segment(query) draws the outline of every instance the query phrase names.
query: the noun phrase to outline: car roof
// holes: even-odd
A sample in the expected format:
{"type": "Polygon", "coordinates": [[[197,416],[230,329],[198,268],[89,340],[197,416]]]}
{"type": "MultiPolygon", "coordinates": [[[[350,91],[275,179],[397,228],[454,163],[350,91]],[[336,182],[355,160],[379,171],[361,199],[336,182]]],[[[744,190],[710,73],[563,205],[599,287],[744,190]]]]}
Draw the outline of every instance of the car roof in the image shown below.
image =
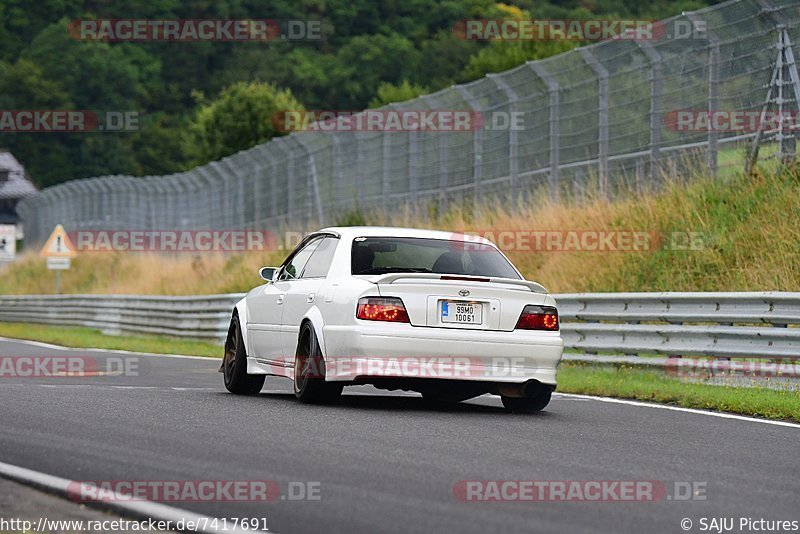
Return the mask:
{"type": "Polygon", "coordinates": [[[342,238],[350,240],[359,237],[406,237],[436,239],[447,240],[461,240],[465,239],[465,233],[471,243],[482,243],[491,244],[491,242],[479,236],[473,235],[468,232],[452,232],[440,230],[394,227],[366,226],[352,226],[348,227],[328,227],[320,230],[319,232],[333,232],[339,234],[342,238]]]}

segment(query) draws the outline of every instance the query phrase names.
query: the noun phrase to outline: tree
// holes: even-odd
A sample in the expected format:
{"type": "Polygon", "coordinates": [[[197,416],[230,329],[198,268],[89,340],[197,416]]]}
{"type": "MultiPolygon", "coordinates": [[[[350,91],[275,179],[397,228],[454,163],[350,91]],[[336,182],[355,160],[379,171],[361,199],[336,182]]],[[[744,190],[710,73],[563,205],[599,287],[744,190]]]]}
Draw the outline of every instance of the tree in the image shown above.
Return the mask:
{"type": "Polygon", "coordinates": [[[370,108],[377,108],[391,103],[407,101],[428,92],[426,88],[418,85],[409,83],[406,79],[399,86],[384,82],[378,87],[376,96],[372,99],[369,105],[370,108]]]}
{"type": "MultiPolygon", "coordinates": [[[[545,58],[570,50],[580,45],[579,41],[552,39],[539,41],[533,40],[493,40],[476,54],[470,58],[462,76],[462,81],[470,81],[484,76],[489,73],[501,72],[523,64],[527,61],[545,58]]],[[[504,18],[511,18],[519,20],[531,20],[532,18],[529,13],[516,7],[498,3],[497,8],[504,18]]]]}
{"type": "Polygon", "coordinates": [[[161,62],[137,43],[109,43],[98,41],[77,41],[68,35],[67,28],[69,21],[65,18],[45,28],[22,54],[21,58],[31,61],[40,67],[47,78],[55,80],[70,94],[75,105],[80,109],[111,111],[146,111],[158,88],[161,75],[161,62]]]}
{"type": "Polygon", "coordinates": [[[284,133],[277,128],[274,119],[277,114],[287,111],[303,111],[303,107],[294,97],[289,90],[281,90],[270,84],[259,82],[240,82],[232,85],[222,91],[216,100],[200,104],[188,129],[186,151],[192,163],[198,165],[227,156],[261,143],[284,133]]]}
{"type": "Polygon", "coordinates": [[[375,94],[381,82],[398,83],[405,79],[414,79],[417,68],[419,53],[410,40],[397,34],[389,35],[357,36],[352,39],[338,51],[330,76],[331,84],[329,92],[331,96],[330,104],[339,110],[362,110],[375,94]]]}
{"type": "Polygon", "coordinates": [[[421,46],[421,54],[418,80],[424,85],[435,91],[449,86],[459,79],[470,58],[481,50],[482,44],[478,42],[459,38],[451,27],[439,31],[430,39],[423,42],[421,46]]]}

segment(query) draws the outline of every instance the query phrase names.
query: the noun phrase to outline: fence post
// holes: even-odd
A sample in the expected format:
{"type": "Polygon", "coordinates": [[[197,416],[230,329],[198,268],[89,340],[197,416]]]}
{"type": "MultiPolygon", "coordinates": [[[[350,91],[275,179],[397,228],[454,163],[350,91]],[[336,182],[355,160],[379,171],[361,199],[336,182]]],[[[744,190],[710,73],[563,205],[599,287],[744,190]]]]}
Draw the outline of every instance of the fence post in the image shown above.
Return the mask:
{"type": "MultiPolygon", "coordinates": [[[[482,174],[482,164],[481,164],[483,148],[482,129],[478,128],[472,130],[473,138],[473,177],[475,204],[477,208],[481,202],[483,193],[482,174]]],[[[466,101],[473,113],[477,113],[481,112],[480,106],[474,96],[468,90],[465,86],[458,85],[454,87],[462,98],[466,101]]]]}
{"type": "MultiPolygon", "coordinates": [[[[197,207],[198,203],[197,198],[199,195],[197,184],[197,180],[192,170],[182,173],[185,184],[187,203],[187,215],[186,213],[187,223],[186,228],[193,228],[197,227],[196,221],[198,212],[197,207]]],[[[137,202],[141,206],[142,197],[137,189],[136,196],[137,202]]],[[[137,221],[137,227],[141,227],[141,223],[137,221]]],[[[141,215],[136,219],[140,222],[141,215]]],[[[142,208],[138,208],[139,213],[142,208]]]]}
{"type": "Polygon", "coordinates": [[[301,139],[302,133],[294,135],[295,140],[305,151],[309,160],[309,167],[311,186],[312,191],[309,197],[310,200],[315,206],[318,219],[317,223],[320,225],[324,225],[324,214],[319,185],[315,159],[311,150],[307,144],[301,139]]]}
{"type": "Polygon", "coordinates": [[[408,168],[409,182],[409,191],[411,203],[415,205],[417,200],[417,191],[418,187],[417,180],[417,174],[416,161],[418,156],[417,151],[417,132],[415,131],[408,132],[409,138],[408,168]]]}
{"type": "Polygon", "coordinates": [[[640,195],[643,191],[643,184],[645,172],[645,162],[641,157],[637,157],[635,163],[635,174],[636,190],[640,195]]]}
{"type": "Polygon", "coordinates": [[[209,165],[216,175],[220,191],[219,197],[222,210],[222,223],[219,228],[232,228],[232,212],[233,208],[231,200],[232,196],[224,175],[220,171],[220,161],[213,161],[209,165]]]}
{"type": "Polygon", "coordinates": [[[254,199],[253,228],[256,229],[261,227],[260,223],[261,219],[261,186],[260,181],[263,175],[262,172],[263,168],[259,163],[255,163],[253,170],[254,173],[253,190],[254,199]]]}
{"type": "MultiPolygon", "coordinates": [[[[96,200],[97,193],[92,183],[85,180],[75,180],[73,183],[76,190],[75,193],[89,200],[96,200]]],[[[71,222],[66,220],[66,206],[63,200],[55,204],[58,206],[56,213],[58,213],[56,224],[63,224],[67,230],[79,230],[84,228],[85,220],[81,222],[80,227],[73,228],[71,222]]],[[[53,190],[57,198],[66,198],[65,192],[69,192],[69,189],[64,190],[67,187],[66,183],[53,190]]],[[[52,232],[53,228],[47,228],[45,232],[52,232]]]]}
{"type": "Polygon", "coordinates": [[[382,156],[381,179],[382,200],[384,213],[385,215],[390,205],[389,198],[390,193],[389,164],[390,159],[389,154],[389,148],[388,135],[391,134],[384,129],[381,133],[381,150],[382,156]]]}
{"type": "MultiPolygon", "coordinates": [[[[204,200],[205,207],[200,216],[205,220],[201,223],[198,219],[197,223],[206,225],[209,229],[215,228],[213,221],[213,209],[212,205],[213,193],[213,181],[208,175],[207,166],[202,166],[194,169],[198,177],[202,179],[205,183],[200,185],[206,186],[202,189],[198,188],[204,200]]],[[[153,205],[152,199],[148,199],[148,207],[153,205]]],[[[153,228],[152,224],[148,224],[147,226],[148,230],[153,228]]]]}
{"type": "Polygon", "coordinates": [[[344,186],[342,177],[341,148],[341,135],[334,134],[330,136],[332,142],[331,159],[331,178],[335,209],[337,213],[341,213],[341,205],[343,202],[343,190],[344,186]]]}
{"type": "Polygon", "coordinates": [[[364,144],[363,139],[364,133],[357,131],[352,133],[352,138],[355,144],[355,149],[356,159],[354,172],[351,172],[351,177],[355,178],[355,185],[358,208],[359,211],[363,212],[365,203],[365,192],[366,174],[364,171],[364,156],[363,152],[364,144]]]}
{"type": "MultiPolygon", "coordinates": [[[[708,60],[708,106],[709,118],[715,112],[719,111],[719,80],[720,58],[720,41],[716,33],[708,28],[707,22],[693,12],[687,12],[686,17],[693,24],[695,32],[702,32],[706,34],[709,43],[708,60]]],[[[713,127],[708,130],[707,152],[706,157],[708,170],[712,177],[716,178],[718,173],[718,146],[719,132],[713,127]]]]}
{"type": "Polygon", "coordinates": [[[602,198],[608,198],[608,160],[609,150],[608,141],[609,119],[609,102],[608,81],[609,75],[608,71],[590,51],[588,48],[578,48],[579,52],[596,76],[598,81],[598,138],[597,136],[598,151],[599,191],[602,198]]]}
{"type": "Polygon", "coordinates": [[[269,221],[269,225],[277,228],[277,213],[278,209],[277,204],[277,186],[278,188],[276,162],[270,151],[270,145],[262,145],[260,148],[262,154],[268,162],[268,167],[269,171],[269,185],[267,189],[266,195],[269,199],[269,210],[268,215],[263,218],[269,221]]]}
{"type": "MultiPolygon", "coordinates": [[[[448,169],[446,164],[447,156],[447,133],[440,132],[437,136],[438,160],[438,200],[440,212],[444,212],[447,202],[448,174],[448,169]]],[[[419,98],[430,109],[436,109],[429,104],[430,95],[424,95],[419,98]]]]}
{"type": "Polygon", "coordinates": [[[518,95],[504,79],[501,75],[491,73],[486,76],[508,97],[509,121],[508,141],[509,175],[509,186],[510,198],[514,195],[517,189],[518,169],[519,169],[518,152],[519,143],[518,140],[518,132],[513,123],[513,118],[517,111],[518,95]]]}
{"type": "MultiPolygon", "coordinates": [[[[795,107],[800,103],[800,77],[798,73],[797,65],[790,40],[789,34],[785,25],[783,30],[784,42],[784,52],[786,56],[787,66],[791,80],[791,84],[794,94],[795,107]]],[[[792,131],[786,143],[786,154],[784,154],[787,160],[783,163],[788,163],[794,159],[796,151],[796,143],[797,117],[792,114],[792,131]]]]}
{"type": "Polygon", "coordinates": [[[557,200],[559,196],[560,169],[559,138],[560,134],[559,129],[559,109],[560,105],[559,98],[559,85],[553,76],[546,71],[541,65],[534,61],[528,61],[527,64],[540,79],[544,82],[548,89],[549,95],[549,124],[550,166],[549,187],[551,200],[557,200]]]}
{"type": "Polygon", "coordinates": [[[576,167],[574,174],[574,187],[577,199],[582,204],[585,200],[585,172],[584,167],[576,167]]]}
{"type": "Polygon", "coordinates": [[[288,199],[287,223],[291,224],[294,218],[296,212],[297,192],[295,171],[296,173],[296,160],[297,156],[294,150],[287,143],[285,147],[287,153],[291,156],[287,163],[288,199]]]}
{"type": "Polygon", "coordinates": [[[233,187],[226,188],[226,197],[229,201],[228,209],[231,213],[231,226],[233,223],[233,213],[238,214],[238,223],[241,229],[245,225],[244,194],[244,177],[238,171],[235,165],[231,164],[231,158],[226,158],[221,161],[229,171],[236,181],[236,199],[233,195],[233,187]]]}
{"type": "MultiPolygon", "coordinates": [[[[781,83],[792,87],[795,97],[795,107],[800,101],[800,80],[787,28],[791,25],[792,21],[781,13],[780,9],[774,6],[770,0],[757,0],[761,8],[761,14],[768,15],[774,22],[778,31],[778,62],[782,62],[787,67],[790,81],[781,83]]],[[[781,144],[779,156],[783,164],[793,160],[796,152],[796,144],[797,118],[792,113],[792,124],[791,133],[787,138],[783,138],[783,127],[779,133],[781,144]]],[[[774,76],[770,86],[775,83],[774,76]]],[[[781,71],[778,76],[782,77],[781,71]]]]}
{"type": "Polygon", "coordinates": [[[634,39],[634,41],[641,49],[649,61],[651,66],[650,74],[651,88],[650,123],[650,172],[652,185],[656,184],[659,179],[659,167],[661,136],[661,93],[662,86],[661,65],[662,57],[649,42],[639,39],[634,39]]]}
{"type": "Polygon", "coordinates": [[[277,147],[281,149],[286,158],[286,165],[287,173],[286,178],[287,182],[287,203],[285,211],[284,224],[289,227],[294,213],[295,194],[294,171],[294,155],[290,148],[284,145],[286,144],[279,137],[277,147]]]}

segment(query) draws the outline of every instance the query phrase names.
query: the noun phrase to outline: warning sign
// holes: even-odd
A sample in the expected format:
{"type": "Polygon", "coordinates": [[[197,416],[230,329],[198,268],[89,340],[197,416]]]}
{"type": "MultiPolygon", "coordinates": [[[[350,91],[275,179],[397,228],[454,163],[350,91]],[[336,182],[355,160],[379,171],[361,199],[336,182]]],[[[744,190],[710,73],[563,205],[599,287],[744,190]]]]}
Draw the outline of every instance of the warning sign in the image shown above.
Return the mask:
{"type": "Polygon", "coordinates": [[[41,252],[41,255],[50,258],[71,258],[76,256],[76,251],[67,234],[62,225],[58,224],[48,239],[41,252]]]}

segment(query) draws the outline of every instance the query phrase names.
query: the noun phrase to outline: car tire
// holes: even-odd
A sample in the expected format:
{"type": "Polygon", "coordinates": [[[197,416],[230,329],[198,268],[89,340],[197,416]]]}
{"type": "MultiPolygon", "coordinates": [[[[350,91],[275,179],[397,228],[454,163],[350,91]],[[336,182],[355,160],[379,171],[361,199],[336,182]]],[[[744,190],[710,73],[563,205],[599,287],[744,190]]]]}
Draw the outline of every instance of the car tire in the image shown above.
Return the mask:
{"type": "Polygon", "coordinates": [[[314,329],[310,323],[306,322],[301,327],[295,359],[293,384],[296,398],[302,402],[312,404],[320,404],[334,402],[341,394],[344,385],[325,381],[325,363],[314,329]]]}
{"type": "Polygon", "coordinates": [[[222,366],[225,388],[232,393],[242,395],[255,395],[260,392],[265,381],[265,375],[247,375],[247,356],[241,331],[238,315],[234,315],[231,321],[226,342],[222,366]]]}
{"type": "Polygon", "coordinates": [[[539,388],[532,395],[520,398],[503,396],[501,397],[503,405],[508,412],[515,413],[533,413],[541,411],[549,404],[551,397],[551,389],[539,388]]]}

